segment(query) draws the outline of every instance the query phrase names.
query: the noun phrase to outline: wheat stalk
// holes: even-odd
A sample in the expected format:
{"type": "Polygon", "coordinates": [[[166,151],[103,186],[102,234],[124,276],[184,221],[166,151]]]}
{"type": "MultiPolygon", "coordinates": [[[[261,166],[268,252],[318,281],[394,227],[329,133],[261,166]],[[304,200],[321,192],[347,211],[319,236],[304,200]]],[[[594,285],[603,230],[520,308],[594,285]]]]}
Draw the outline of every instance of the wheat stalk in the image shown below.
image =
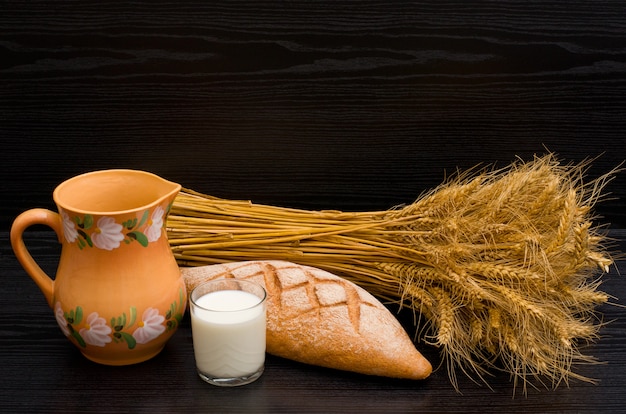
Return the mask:
{"type": "Polygon", "coordinates": [[[528,162],[519,161],[504,169],[457,176],[408,205],[385,211],[364,212],[312,211],[253,204],[249,201],[224,200],[185,189],[176,199],[168,219],[168,235],[172,250],[182,266],[194,266],[234,261],[280,259],[321,268],[351,280],[381,299],[408,307],[425,319],[427,324],[419,329],[425,340],[442,349],[453,385],[457,386],[456,369],[483,379],[491,369],[503,369],[511,374],[516,385],[521,381],[525,389],[530,378],[547,378],[553,387],[572,378],[592,380],[572,371],[573,365],[595,361],[580,352],[579,344],[596,339],[600,325],[595,313],[596,306],[608,301],[608,295],[598,290],[597,272],[607,272],[612,261],[607,249],[607,238],[600,228],[593,226],[592,208],[603,196],[602,191],[617,169],[587,184],[582,181],[590,162],[562,166],[551,153],[528,162]]]}

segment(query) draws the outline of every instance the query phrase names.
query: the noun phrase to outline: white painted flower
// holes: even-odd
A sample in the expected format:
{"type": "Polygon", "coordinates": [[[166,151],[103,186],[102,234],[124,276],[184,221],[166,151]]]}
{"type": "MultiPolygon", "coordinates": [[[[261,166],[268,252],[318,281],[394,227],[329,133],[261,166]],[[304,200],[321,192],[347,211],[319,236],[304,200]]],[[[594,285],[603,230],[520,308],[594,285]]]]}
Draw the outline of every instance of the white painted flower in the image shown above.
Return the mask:
{"type": "Polygon", "coordinates": [[[78,233],[76,229],[75,224],[64,210],[61,210],[61,214],[63,227],[63,231],[65,239],[70,243],[74,242],[78,236],[78,233]]]}
{"type": "Polygon", "coordinates": [[[154,242],[158,240],[161,236],[162,232],[164,211],[161,206],[157,206],[153,212],[149,221],[149,225],[145,233],[147,237],[149,242],[154,242]]]}
{"type": "Polygon", "coordinates": [[[104,347],[106,343],[111,342],[111,337],[109,336],[112,330],[106,323],[105,319],[99,316],[97,312],[93,312],[86,318],[85,328],[80,329],[79,333],[86,343],[91,345],[104,347]]]}
{"type": "Polygon", "coordinates": [[[54,310],[56,320],[61,329],[65,336],[69,336],[70,335],[70,331],[68,327],[68,323],[66,319],[65,320],[64,312],[61,306],[60,302],[56,302],[54,310]]]}
{"type": "Polygon", "coordinates": [[[122,231],[123,228],[121,224],[116,223],[114,219],[110,217],[102,217],[98,220],[96,229],[94,233],[92,233],[91,238],[96,247],[107,250],[112,250],[118,247],[124,238],[122,231]]]}
{"type": "Polygon", "coordinates": [[[143,314],[138,328],[134,331],[133,336],[137,342],[137,343],[144,344],[157,337],[165,331],[165,327],[163,323],[165,319],[162,315],[159,315],[158,310],[154,308],[147,308],[143,314]]]}

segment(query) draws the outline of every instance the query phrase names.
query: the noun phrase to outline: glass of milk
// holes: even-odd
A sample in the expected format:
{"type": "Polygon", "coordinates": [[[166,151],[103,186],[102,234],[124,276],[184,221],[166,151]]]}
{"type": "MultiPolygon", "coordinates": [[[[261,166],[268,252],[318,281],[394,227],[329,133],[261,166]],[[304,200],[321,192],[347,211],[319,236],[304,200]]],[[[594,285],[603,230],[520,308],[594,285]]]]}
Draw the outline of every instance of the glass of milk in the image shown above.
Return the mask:
{"type": "Polygon", "coordinates": [[[216,386],[237,386],[251,383],[260,377],[264,369],[266,345],[266,290],[260,285],[251,281],[231,279],[218,279],[202,283],[194,288],[190,294],[190,310],[194,353],[198,374],[205,381],[216,386]]]}

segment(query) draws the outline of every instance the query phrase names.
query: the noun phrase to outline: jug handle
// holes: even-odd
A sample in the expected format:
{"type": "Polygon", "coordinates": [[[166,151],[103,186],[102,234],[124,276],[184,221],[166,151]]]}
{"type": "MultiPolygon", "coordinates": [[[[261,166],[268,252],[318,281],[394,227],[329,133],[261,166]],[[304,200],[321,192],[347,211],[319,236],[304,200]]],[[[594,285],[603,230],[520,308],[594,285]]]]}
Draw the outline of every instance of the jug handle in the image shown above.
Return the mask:
{"type": "Polygon", "coordinates": [[[59,238],[61,237],[61,221],[58,214],[49,210],[41,208],[34,208],[26,211],[20,214],[14,221],[11,228],[10,238],[12,247],[15,255],[22,266],[29,276],[33,279],[44,295],[50,307],[52,307],[54,287],[54,281],[41,269],[27,249],[23,240],[23,233],[29,227],[35,224],[42,224],[51,227],[56,233],[59,238]]]}

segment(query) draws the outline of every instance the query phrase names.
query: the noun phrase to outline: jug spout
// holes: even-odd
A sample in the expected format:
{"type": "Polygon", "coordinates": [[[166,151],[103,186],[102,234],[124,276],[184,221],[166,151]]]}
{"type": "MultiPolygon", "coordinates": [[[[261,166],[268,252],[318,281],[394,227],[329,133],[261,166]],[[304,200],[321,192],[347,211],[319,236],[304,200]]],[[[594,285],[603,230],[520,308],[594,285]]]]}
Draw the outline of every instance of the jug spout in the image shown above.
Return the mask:
{"type": "Polygon", "coordinates": [[[173,200],[180,190],[182,185],[164,179],[154,174],[145,171],[125,169],[114,169],[91,172],[74,177],[62,183],[54,190],[53,199],[58,206],[77,213],[98,215],[107,214],[121,214],[136,210],[142,210],[161,203],[166,200],[173,200]]]}

